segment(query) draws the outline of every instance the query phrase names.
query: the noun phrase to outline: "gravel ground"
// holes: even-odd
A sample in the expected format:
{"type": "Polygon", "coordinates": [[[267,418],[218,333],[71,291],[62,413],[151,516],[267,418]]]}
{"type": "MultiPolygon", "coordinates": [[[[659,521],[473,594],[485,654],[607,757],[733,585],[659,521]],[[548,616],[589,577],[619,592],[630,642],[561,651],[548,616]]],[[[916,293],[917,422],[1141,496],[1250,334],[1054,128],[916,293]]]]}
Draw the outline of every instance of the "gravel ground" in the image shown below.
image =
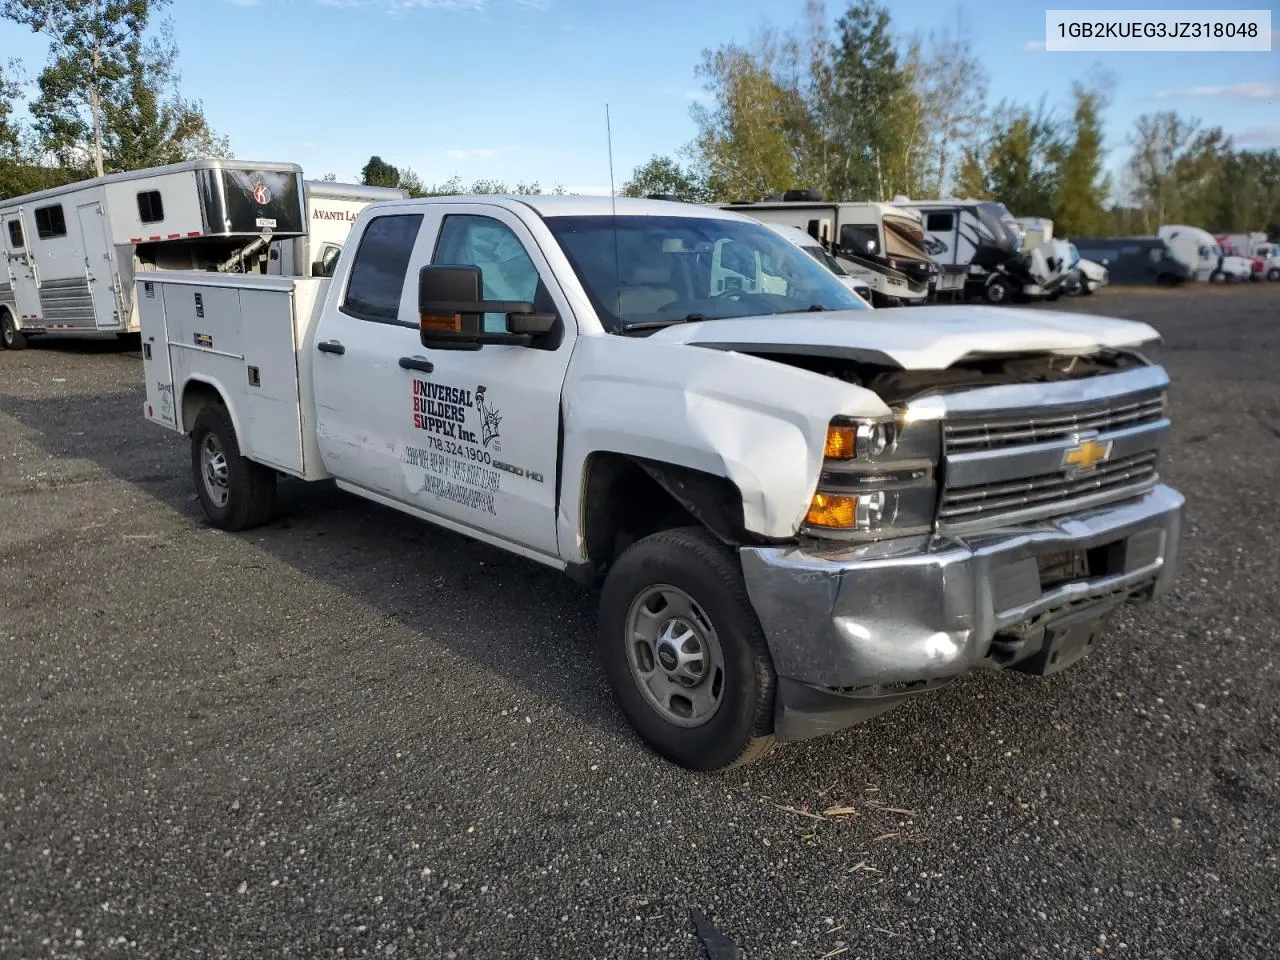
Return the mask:
{"type": "Polygon", "coordinates": [[[192,494],[186,443],[142,421],[138,352],[115,345],[47,341],[0,357],[0,957],[158,957],[701,958],[690,912],[700,911],[749,958],[1275,957],[1280,866],[1277,646],[1280,555],[1273,522],[1280,509],[1280,285],[1142,292],[1115,289],[1057,306],[1150,321],[1166,335],[1176,429],[1164,473],[1189,499],[1183,570],[1174,596],[1124,613],[1102,649],[1057,679],[980,674],[841,735],[784,748],[756,767],[721,777],[687,774],[642,749],[612,706],[593,648],[594,598],[553,573],[326,488],[287,487],[289,518],[247,536],[210,530],[192,494]],[[814,818],[829,807],[854,808],[848,816],[814,818]]]}

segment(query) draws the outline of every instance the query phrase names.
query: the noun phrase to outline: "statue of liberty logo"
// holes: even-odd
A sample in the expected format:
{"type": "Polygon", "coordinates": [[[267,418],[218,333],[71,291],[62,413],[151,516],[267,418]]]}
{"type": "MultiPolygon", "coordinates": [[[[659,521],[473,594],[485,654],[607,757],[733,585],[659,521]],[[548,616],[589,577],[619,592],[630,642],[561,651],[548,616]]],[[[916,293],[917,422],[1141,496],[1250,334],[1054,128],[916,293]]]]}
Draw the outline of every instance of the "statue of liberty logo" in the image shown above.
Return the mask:
{"type": "Polygon", "coordinates": [[[482,385],[476,388],[476,405],[481,414],[481,433],[482,445],[487,448],[493,442],[493,450],[501,451],[499,425],[502,419],[500,412],[486,398],[486,388],[482,385]]]}

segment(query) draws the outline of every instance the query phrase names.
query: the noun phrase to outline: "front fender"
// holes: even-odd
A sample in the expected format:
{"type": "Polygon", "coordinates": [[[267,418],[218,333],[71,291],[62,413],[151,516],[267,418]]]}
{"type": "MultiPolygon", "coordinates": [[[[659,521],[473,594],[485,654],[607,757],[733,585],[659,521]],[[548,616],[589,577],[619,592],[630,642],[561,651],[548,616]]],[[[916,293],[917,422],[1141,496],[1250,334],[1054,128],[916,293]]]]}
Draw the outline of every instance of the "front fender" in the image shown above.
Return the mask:
{"type": "Polygon", "coordinates": [[[562,557],[569,563],[581,562],[584,554],[580,513],[586,462],[593,453],[612,452],[690,468],[729,479],[742,493],[745,530],[769,540],[795,536],[809,507],[819,477],[827,428],[833,416],[875,417],[889,414],[888,406],[871,391],[788,365],[728,351],[654,340],[606,335],[579,339],[566,379],[563,397],[564,437],[561,493],[557,518],[562,557]]]}

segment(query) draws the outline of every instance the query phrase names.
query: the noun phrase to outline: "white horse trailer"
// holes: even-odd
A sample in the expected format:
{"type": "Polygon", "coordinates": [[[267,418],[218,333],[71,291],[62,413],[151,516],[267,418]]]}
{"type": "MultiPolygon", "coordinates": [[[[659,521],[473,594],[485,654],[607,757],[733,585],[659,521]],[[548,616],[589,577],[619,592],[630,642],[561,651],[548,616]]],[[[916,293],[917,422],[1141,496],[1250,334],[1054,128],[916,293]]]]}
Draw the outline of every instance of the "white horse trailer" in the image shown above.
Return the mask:
{"type": "Polygon", "coordinates": [[[329,181],[306,180],[304,184],[308,231],[304,236],[272,242],[266,273],[273,275],[298,276],[331,276],[339,255],[354,222],[361,211],[373,202],[408,198],[408,192],[402,189],[329,181]]]}
{"type": "Polygon", "coordinates": [[[198,270],[241,272],[264,266],[270,240],[303,236],[307,230],[301,168],[294,164],[208,159],[115,174],[0,201],[0,336],[5,348],[20,349],[32,334],[55,333],[81,336],[124,335],[140,330],[133,296],[136,274],[157,270],[198,270]]]}

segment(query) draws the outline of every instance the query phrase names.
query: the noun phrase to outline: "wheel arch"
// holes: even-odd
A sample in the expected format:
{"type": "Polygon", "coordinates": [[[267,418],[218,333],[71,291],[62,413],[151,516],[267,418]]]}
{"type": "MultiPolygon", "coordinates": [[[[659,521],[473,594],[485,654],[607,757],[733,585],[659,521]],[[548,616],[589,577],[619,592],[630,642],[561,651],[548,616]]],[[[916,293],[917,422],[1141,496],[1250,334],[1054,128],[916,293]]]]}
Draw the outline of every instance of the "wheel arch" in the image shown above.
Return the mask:
{"type": "Polygon", "coordinates": [[[570,574],[584,583],[599,584],[616,558],[632,543],[659,531],[697,525],[730,548],[760,540],[745,527],[743,495],[737,485],[727,477],[694,468],[624,453],[599,451],[590,454],[584,464],[578,534],[581,547],[581,561],[570,566],[570,574]]]}
{"type": "Polygon", "coordinates": [[[228,394],[223,385],[214,378],[201,375],[193,375],[184,382],[178,407],[180,418],[180,428],[185,434],[191,435],[200,412],[206,407],[213,405],[221,405],[227,412],[239,442],[244,444],[244,436],[237,413],[233,405],[227,402],[228,394]]]}

